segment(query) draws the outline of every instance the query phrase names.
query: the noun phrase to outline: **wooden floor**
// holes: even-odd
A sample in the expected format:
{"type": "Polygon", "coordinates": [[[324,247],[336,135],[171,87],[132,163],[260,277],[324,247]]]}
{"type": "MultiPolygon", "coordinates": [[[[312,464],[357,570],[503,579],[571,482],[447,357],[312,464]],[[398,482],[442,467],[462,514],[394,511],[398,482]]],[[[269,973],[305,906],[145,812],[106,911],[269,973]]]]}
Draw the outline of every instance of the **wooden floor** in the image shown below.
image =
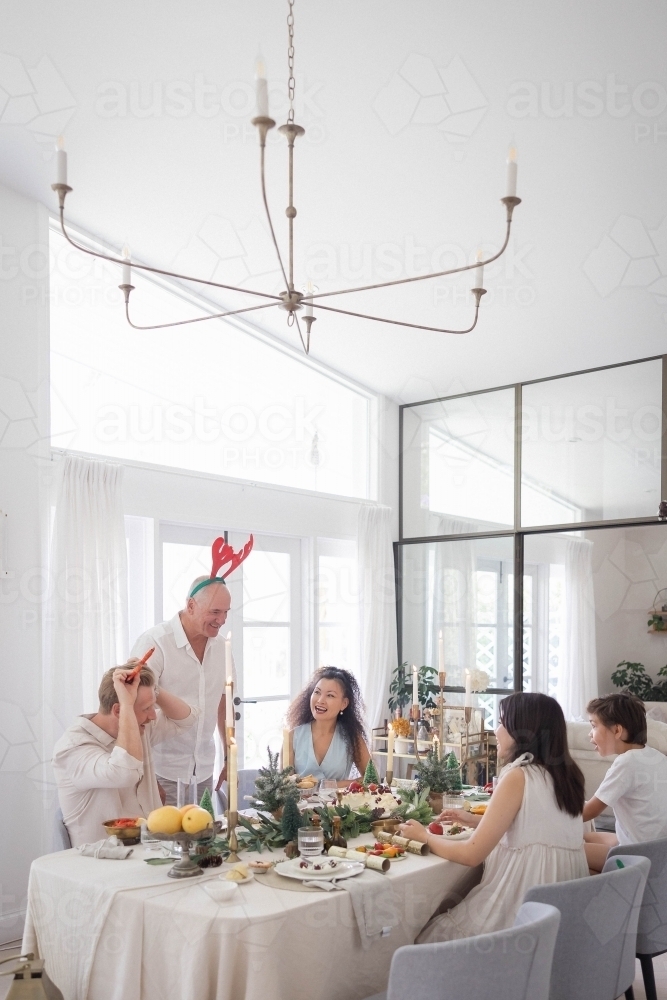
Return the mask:
{"type": "MultiPolygon", "coordinates": [[[[656,982],[657,988],[658,1000],[667,1000],[667,954],[655,958],[654,965],[656,982]]],[[[635,1000],[646,1000],[639,963],[637,963],[636,970],[636,977],[634,985],[635,1000]]],[[[11,977],[2,977],[0,980],[0,1000],[5,1000],[8,991],[11,983],[11,977]]],[[[12,953],[8,951],[2,953],[0,957],[4,958],[8,957],[12,953]]]]}

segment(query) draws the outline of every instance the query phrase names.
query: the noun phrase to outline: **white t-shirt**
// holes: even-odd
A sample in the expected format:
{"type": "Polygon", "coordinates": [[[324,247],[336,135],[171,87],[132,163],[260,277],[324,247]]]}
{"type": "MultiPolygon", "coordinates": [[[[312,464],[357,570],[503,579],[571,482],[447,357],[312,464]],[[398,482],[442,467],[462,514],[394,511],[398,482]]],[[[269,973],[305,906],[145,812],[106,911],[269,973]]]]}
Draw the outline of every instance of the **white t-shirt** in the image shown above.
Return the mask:
{"type": "Polygon", "coordinates": [[[620,844],[640,843],[667,837],[667,757],[655,748],[647,746],[642,749],[626,751],[616,757],[595,794],[598,799],[613,808],[616,819],[616,834],[620,844]]]}

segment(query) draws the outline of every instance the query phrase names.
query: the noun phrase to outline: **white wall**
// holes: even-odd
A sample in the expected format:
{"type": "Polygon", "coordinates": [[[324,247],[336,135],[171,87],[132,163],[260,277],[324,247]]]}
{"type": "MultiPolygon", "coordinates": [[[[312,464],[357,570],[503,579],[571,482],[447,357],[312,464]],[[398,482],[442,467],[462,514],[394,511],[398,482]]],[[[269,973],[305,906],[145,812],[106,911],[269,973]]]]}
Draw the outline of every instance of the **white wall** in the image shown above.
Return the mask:
{"type": "Polygon", "coordinates": [[[47,244],[47,215],[40,206],[0,186],[0,409],[0,508],[7,514],[4,558],[11,577],[0,580],[0,801],[2,805],[2,829],[0,857],[0,942],[12,940],[20,935],[29,867],[32,859],[49,847],[51,834],[43,825],[41,756],[42,572],[44,564],[42,544],[46,495],[50,471],[48,458],[48,280],[43,251],[47,244]]]}

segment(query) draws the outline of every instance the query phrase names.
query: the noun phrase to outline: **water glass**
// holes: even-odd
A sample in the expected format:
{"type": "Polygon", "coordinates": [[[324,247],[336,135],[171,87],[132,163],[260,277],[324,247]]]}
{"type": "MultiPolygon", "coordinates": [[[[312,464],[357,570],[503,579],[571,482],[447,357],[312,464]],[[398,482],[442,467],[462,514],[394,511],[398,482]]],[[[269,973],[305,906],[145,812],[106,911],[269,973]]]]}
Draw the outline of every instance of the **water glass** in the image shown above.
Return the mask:
{"type": "Polygon", "coordinates": [[[446,793],[443,797],[443,807],[446,809],[459,809],[463,808],[464,802],[464,797],[462,793],[446,793]]]}
{"type": "Polygon", "coordinates": [[[198,805],[197,792],[197,780],[194,776],[188,781],[177,780],[177,808],[181,808],[186,805],[198,805]]]}
{"type": "Polygon", "coordinates": [[[336,779],[322,779],[320,786],[321,797],[335,800],[338,786],[336,779]]]}
{"type": "Polygon", "coordinates": [[[298,847],[300,855],[305,858],[318,856],[323,853],[324,845],[324,833],[321,828],[307,827],[298,829],[298,847]]]}

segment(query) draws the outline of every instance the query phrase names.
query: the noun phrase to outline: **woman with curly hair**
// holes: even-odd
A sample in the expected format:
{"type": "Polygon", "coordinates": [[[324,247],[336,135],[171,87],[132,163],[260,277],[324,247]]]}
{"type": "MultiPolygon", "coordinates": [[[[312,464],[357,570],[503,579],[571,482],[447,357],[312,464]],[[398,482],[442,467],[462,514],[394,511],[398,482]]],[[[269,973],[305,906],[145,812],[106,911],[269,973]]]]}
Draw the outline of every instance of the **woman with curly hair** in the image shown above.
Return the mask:
{"type": "Polygon", "coordinates": [[[325,666],[317,670],[310,682],[291,704],[288,713],[288,725],[290,729],[290,757],[298,774],[310,774],[319,779],[337,780],[341,785],[347,784],[352,764],[363,774],[370,757],[366,738],[363,701],[357,681],[350,672],[331,666],[325,666]]]}

